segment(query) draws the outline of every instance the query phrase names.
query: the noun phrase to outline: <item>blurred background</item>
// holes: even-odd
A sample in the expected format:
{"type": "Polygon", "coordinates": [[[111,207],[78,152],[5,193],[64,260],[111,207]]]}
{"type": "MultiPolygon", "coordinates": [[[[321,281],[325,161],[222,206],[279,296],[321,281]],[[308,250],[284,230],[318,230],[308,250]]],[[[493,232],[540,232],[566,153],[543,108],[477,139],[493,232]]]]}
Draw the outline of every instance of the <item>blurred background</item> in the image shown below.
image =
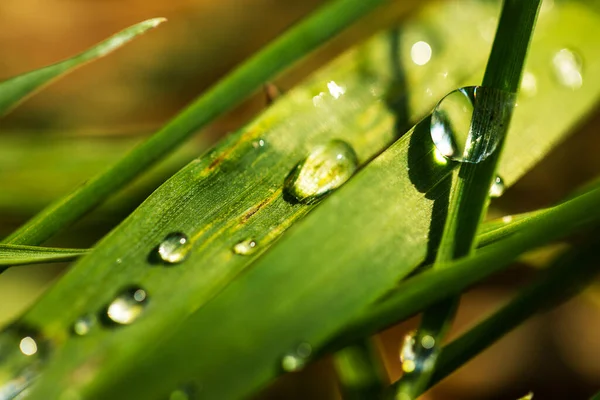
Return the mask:
{"type": "MultiPolygon", "coordinates": [[[[321,4],[322,0],[289,1],[281,0],[1,0],[0,5],[0,79],[50,64],[79,52],[119,30],[147,18],[164,16],[169,22],[139,38],[114,54],[85,66],[37,94],[0,121],[0,236],[5,236],[54,199],[63,195],[120,157],[164,123],[182,107],[243,60],[321,4]]],[[[425,399],[516,399],[533,390],[536,398],[584,399],[600,388],[600,285],[594,284],[588,291],[559,308],[530,320],[429,392],[425,399]]],[[[600,173],[596,128],[600,122],[598,113],[583,121],[570,138],[491,206],[491,215],[500,216],[548,206],[600,173]]],[[[165,178],[210,147],[220,137],[241,125],[267,105],[263,94],[257,93],[136,182],[134,186],[117,196],[48,244],[76,247],[91,246],[139,204],[165,178]]],[[[526,256],[520,264],[469,291],[462,300],[453,335],[464,330],[504,302],[533,277],[536,269],[565,246],[554,246],[526,256]]],[[[275,83],[285,90],[356,41],[369,36],[373,31],[409,16],[422,2],[398,0],[393,8],[372,15],[278,78],[275,83]]],[[[13,268],[0,276],[0,323],[7,323],[29,305],[64,271],[65,265],[51,265],[13,268]]],[[[257,398],[264,399],[339,399],[335,375],[329,360],[323,360],[296,374],[286,375],[257,398]]],[[[375,338],[391,379],[400,376],[399,347],[405,334],[417,326],[417,318],[392,328],[375,338]]]]}

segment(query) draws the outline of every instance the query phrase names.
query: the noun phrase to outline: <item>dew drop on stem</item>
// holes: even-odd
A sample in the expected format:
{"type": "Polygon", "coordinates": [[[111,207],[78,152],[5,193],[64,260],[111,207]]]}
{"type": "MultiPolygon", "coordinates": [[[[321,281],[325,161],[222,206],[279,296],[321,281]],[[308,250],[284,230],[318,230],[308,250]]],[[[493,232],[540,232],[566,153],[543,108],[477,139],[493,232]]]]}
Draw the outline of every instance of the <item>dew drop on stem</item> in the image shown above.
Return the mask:
{"type": "Polygon", "coordinates": [[[186,259],[191,248],[191,244],[188,238],[185,234],[179,232],[175,232],[167,235],[159,245],[157,250],[159,258],[165,263],[170,264],[175,264],[183,262],[186,259]]]}

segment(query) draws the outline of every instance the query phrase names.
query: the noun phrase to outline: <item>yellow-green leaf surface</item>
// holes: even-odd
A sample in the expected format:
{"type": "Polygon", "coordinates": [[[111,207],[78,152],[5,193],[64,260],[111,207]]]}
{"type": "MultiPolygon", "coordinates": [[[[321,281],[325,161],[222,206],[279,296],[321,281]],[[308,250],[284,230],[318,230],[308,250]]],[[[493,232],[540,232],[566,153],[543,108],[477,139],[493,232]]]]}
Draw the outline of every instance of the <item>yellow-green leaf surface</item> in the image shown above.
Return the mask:
{"type": "Polygon", "coordinates": [[[32,246],[0,244],[0,266],[11,266],[44,263],[61,262],[74,260],[89,252],[89,249],[73,249],[53,248],[32,246]]]}
{"type": "MultiPolygon", "coordinates": [[[[30,397],[41,398],[81,395],[85,398],[165,398],[174,389],[193,387],[206,398],[228,399],[248,396],[281,372],[280,358],[306,340],[317,349],[356,315],[422,262],[426,256],[432,215],[443,210],[447,176],[453,166],[435,157],[429,135],[428,118],[385,151],[278,240],[284,230],[313,207],[285,201],[281,188],[287,175],[314,147],[338,138],[352,145],[363,165],[391,141],[408,121],[396,117],[404,115],[419,119],[444,94],[460,84],[478,83],[489,48],[486,33],[498,10],[497,5],[462,2],[458,4],[434,4],[393,34],[381,35],[343,56],[308,82],[284,97],[246,128],[229,138],[204,158],[189,165],[160,188],[138,210],[85,257],[18,323],[39,329],[40,352],[24,361],[17,348],[10,348],[0,375],[18,378],[30,370],[42,374],[30,397]],[[83,337],[72,335],[72,324],[83,315],[101,316],[115,296],[134,287],[144,288],[148,298],[138,319],[131,326],[106,326],[100,322],[83,337]],[[192,246],[186,260],[173,266],[156,263],[153,255],[160,242],[171,232],[187,233],[192,246]],[[410,57],[412,45],[420,40],[431,44],[432,58],[423,66],[415,65],[410,57]],[[243,240],[255,240],[254,254],[236,255],[232,248],[243,240]]],[[[537,97],[519,99],[501,168],[506,183],[513,183],[594,106],[600,87],[592,78],[576,91],[559,86],[551,73],[550,59],[565,40],[574,42],[586,61],[585,78],[600,73],[600,59],[593,40],[600,19],[579,4],[566,4],[541,15],[529,58],[531,71],[537,78],[537,97]],[[559,125],[552,117],[558,109],[565,110],[559,125]],[[547,60],[542,69],[535,69],[532,60],[547,60]],[[540,108],[541,97],[549,106],[540,108]]]]}
{"type": "Polygon", "coordinates": [[[0,116],[9,111],[28,96],[45,85],[65,74],[86,63],[93,60],[104,56],[115,50],[139,35],[157,26],[166,20],[163,18],[154,18],[142,22],[125,29],[102,42],[75,56],[61,62],[11,78],[0,82],[0,116]]]}

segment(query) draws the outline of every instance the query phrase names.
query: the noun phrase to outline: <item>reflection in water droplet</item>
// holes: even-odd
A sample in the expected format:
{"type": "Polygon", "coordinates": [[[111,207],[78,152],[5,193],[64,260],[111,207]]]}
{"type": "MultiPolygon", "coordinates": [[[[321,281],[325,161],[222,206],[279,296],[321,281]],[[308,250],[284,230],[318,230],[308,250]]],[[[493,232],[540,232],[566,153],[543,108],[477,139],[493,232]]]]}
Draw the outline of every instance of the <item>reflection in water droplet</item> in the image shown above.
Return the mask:
{"type": "Polygon", "coordinates": [[[520,89],[522,93],[532,98],[537,92],[537,80],[534,74],[530,72],[526,71],[523,74],[520,86],[520,89]]]}
{"type": "Polygon", "coordinates": [[[96,323],[96,319],[95,316],[90,314],[85,316],[81,317],[74,322],[73,327],[73,332],[80,336],[84,336],[88,334],[96,323]]]}
{"type": "Polygon", "coordinates": [[[287,354],[283,357],[281,362],[283,370],[289,372],[293,372],[301,370],[307,363],[312,352],[312,347],[309,343],[300,343],[294,351],[287,354]]]}
{"type": "Polygon", "coordinates": [[[356,171],[358,164],[357,157],[352,147],[347,143],[341,140],[333,140],[327,144],[315,147],[307,158],[295,166],[285,180],[284,189],[285,194],[292,197],[295,201],[306,204],[311,204],[315,202],[321,197],[345,183],[356,171]]]}
{"type": "Polygon", "coordinates": [[[580,88],[583,82],[582,75],[582,65],[580,57],[574,52],[565,48],[557,52],[554,56],[552,62],[556,77],[561,85],[574,90],[580,88]]]}
{"type": "Polygon", "coordinates": [[[477,163],[484,160],[495,151],[505,133],[505,128],[508,122],[514,101],[514,95],[497,90],[481,87],[463,87],[448,94],[438,103],[432,113],[431,120],[431,137],[436,147],[443,156],[459,162],[477,163]]]}
{"type": "Polygon", "coordinates": [[[22,353],[27,356],[30,356],[36,353],[38,349],[36,341],[31,337],[27,336],[22,339],[21,339],[19,347],[22,353]]]}
{"type": "Polygon", "coordinates": [[[133,323],[141,314],[146,304],[147,296],[146,291],[138,287],[133,289],[130,289],[124,292],[113,300],[108,307],[106,313],[108,317],[112,322],[123,325],[133,323]]]}
{"type": "Polygon", "coordinates": [[[248,239],[238,243],[233,247],[233,251],[235,254],[244,255],[249,255],[253,253],[256,249],[256,247],[257,243],[252,239],[248,239]]]}
{"type": "Polygon", "coordinates": [[[497,198],[502,196],[505,191],[505,185],[503,179],[499,176],[497,176],[494,180],[489,190],[489,196],[493,198],[497,198]]]}
{"type": "Polygon", "coordinates": [[[410,54],[412,61],[417,65],[421,66],[427,64],[430,60],[432,55],[432,51],[431,47],[427,42],[423,41],[418,41],[412,45],[410,54]]]}
{"type": "Polygon", "coordinates": [[[342,96],[345,92],[345,88],[344,88],[340,86],[335,82],[331,81],[327,83],[327,87],[331,96],[337,99],[342,96]]]}
{"type": "Polygon", "coordinates": [[[168,234],[158,247],[158,254],[161,260],[170,264],[179,263],[185,260],[191,247],[191,244],[185,234],[178,232],[168,234]]]}

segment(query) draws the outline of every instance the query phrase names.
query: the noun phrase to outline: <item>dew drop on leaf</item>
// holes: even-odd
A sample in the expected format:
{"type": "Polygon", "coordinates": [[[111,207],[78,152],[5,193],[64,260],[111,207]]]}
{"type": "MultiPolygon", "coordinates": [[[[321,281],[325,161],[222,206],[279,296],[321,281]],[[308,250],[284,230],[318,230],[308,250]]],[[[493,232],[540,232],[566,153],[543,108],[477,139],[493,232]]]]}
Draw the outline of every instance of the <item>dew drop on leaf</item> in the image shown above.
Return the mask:
{"type": "Polygon", "coordinates": [[[147,302],[147,294],[145,290],[140,288],[132,288],[123,292],[112,301],[107,308],[106,313],[109,320],[120,325],[125,325],[133,323],[142,313],[147,302]]]}
{"type": "Polygon", "coordinates": [[[240,242],[235,245],[234,244],[233,251],[234,253],[240,255],[249,255],[255,252],[257,248],[257,242],[252,239],[248,239],[240,242]]]}
{"type": "Polygon", "coordinates": [[[463,87],[448,94],[437,104],[432,113],[430,131],[432,140],[437,150],[445,157],[459,162],[478,163],[484,160],[495,151],[498,145],[503,139],[515,98],[514,94],[479,86],[477,87],[463,87]]]}
{"type": "Polygon", "coordinates": [[[88,334],[96,323],[96,318],[93,314],[89,314],[81,317],[76,320],[73,325],[73,332],[80,336],[84,336],[88,334]]]}
{"type": "Polygon", "coordinates": [[[327,144],[318,146],[313,149],[306,159],[297,164],[286,178],[284,184],[284,193],[294,201],[306,204],[311,204],[317,201],[321,197],[344,184],[356,171],[358,164],[356,153],[349,144],[341,140],[333,140],[327,144]]]}
{"type": "Polygon", "coordinates": [[[489,190],[489,196],[492,198],[498,198],[502,196],[505,191],[505,185],[504,181],[500,176],[496,176],[489,190]]]}
{"type": "Polygon", "coordinates": [[[312,347],[309,343],[303,342],[298,345],[295,350],[286,354],[282,359],[281,364],[284,371],[289,372],[293,372],[301,370],[305,366],[309,359],[312,352],[312,347]]]}
{"type": "Polygon", "coordinates": [[[552,64],[555,75],[559,83],[563,86],[574,90],[580,88],[583,83],[581,58],[574,51],[564,48],[555,53],[552,60],[552,64]]]}
{"type": "Polygon", "coordinates": [[[191,244],[185,234],[179,232],[175,232],[167,235],[158,247],[158,254],[161,260],[166,263],[171,264],[179,263],[185,260],[191,248],[191,244]]]}

